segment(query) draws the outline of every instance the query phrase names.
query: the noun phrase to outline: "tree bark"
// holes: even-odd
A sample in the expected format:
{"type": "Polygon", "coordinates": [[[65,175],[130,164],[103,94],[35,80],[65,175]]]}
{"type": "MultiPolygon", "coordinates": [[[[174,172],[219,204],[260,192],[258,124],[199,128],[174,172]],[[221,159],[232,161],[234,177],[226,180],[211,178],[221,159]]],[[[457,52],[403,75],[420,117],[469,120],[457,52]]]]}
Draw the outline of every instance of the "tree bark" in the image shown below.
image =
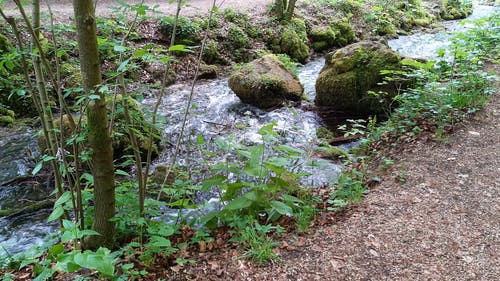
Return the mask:
{"type": "Polygon", "coordinates": [[[115,215],[115,197],[114,174],[112,141],[108,129],[108,122],[106,104],[104,95],[96,89],[102,83],[98,52],[94,3],[92,0],[74,0],[73,2],[79,49],[81,69],[85,89],[88,94],[98,95],[100,99],[95,99],[90,102],[87,110],[88,128],[88,144],[92,152],[93,167],[92,172],[94,179],[94,217],[92,229],[101,234],[101,236],[93,236],[85,240],[85,248],[89,248],[93,249],[103,246],[111,248],[114,242],[114,234],[115,224],[109,220],[115,215]]]}

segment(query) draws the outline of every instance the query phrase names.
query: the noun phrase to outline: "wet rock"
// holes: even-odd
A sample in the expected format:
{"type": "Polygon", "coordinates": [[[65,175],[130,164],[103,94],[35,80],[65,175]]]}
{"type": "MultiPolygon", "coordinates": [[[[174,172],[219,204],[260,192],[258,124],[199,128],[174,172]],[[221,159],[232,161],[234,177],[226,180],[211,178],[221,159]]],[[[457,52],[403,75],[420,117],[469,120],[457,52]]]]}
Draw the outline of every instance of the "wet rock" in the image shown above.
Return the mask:
{"type": "Polygon", "coordinates": [[[175,71],[171,68],[167,68],[167,73],[165,74],[166,69],[164,64],[157,62],[148,62],[145,66],[145,70],[150,79],[147,79],[151,82],[158,82],[162,81],[165,77],[165,85],[170,85],[176,82],[176,75],[175,71]]]}
{"type": "Polygon", "coordinates": [[[304,89],[295,75],[288,71],[280,60],[274,55],[266,55],[245,65],[231,76],[229,80],[229,86],[243,102],[262,108],[269,108],[281,105],[286,100],[298,101],[302,99],[304,89]]]}
{"type": "Polygon", "coordinates": [[[397,93],[397,88],[402,85],[396,85],[396,83],[388,83],[385,85],[379,85],[385,79],[380,70],[400,70],[402,67],[402,57],[397,53],[393,51],[382,41],[363,41],[348,46],[331,53],[327,54],[325,65],[318,78],[316,84],[316,93],[315,103],[320,106],[329,106],[342,111],[359,114],[369,114],[382,112],[384,109],[381,99],[391,100],[397,93]],[[367,93],[370,91],[377,93],[380,91],[388,92],[384,97],[376,97],[367,93]]]}

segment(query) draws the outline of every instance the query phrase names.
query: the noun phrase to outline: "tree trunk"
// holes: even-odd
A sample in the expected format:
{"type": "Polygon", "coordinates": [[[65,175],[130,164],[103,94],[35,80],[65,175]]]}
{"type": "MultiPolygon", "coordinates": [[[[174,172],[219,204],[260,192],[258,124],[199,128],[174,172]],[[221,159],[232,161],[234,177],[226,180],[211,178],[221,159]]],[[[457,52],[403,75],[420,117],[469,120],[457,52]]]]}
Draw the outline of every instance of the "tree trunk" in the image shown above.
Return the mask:
{"type": "Polygon", "coordinates": [[[88,94],[97,94],[100,98],[91,101],[87,110],[88,126],[88,144],[93,153],[92,154],[93,167],[92,172],[94,179],[94,218],[92,228],[103,236],[95,236],[91,237],[85,241],[85,248],[97,248],[101,246],[112,247],[114,240],[114,232],[115,224],[109,220],[115,215],[115,198],[113,152],[111,139],[108,129],[108,122],[106,105],[104,95],[96,89],[102,82],[99,62],[96,29],[94,2],[91,0],[74,0],[73,2],[79,49],[81,69],[85,89],[88,94]]]}
{"type": "Polygon", "coordinates": [[[288,3],[284,18],[284,20],[288,21],[292,19],[294,13],[295,5],[297,0],[289,0],[288,3]]]}

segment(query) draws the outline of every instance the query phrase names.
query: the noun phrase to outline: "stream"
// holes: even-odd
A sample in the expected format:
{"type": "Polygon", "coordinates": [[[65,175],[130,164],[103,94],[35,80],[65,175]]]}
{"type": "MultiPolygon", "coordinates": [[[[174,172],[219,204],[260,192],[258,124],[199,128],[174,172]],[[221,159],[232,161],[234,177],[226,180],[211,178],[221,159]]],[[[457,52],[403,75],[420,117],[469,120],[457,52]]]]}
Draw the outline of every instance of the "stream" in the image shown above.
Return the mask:
{"type": "MultiPolygon", "coordinates": [[[[263,125],[274,122],[283,144],[307,150],[316,140],[316,130],[332,120],[323,120],[315,111],[311,111],[315,94],[315,81],[324,63],[324,59],[317,59],[299,68],[299,78],[304,86],[307,100],[297,107],[284,107],[270,111],[266,111],[241,103],[228,87],[228,78],[199,83],[196,87],[186,131],[178,161],[181,165],[191,166],[190,159],[200,159],[203,155],[189,149],[190,143],[195,142],[200,134],[208,144],[217,137],[235,136],[241,142],[246,144],[259,143],[261,139],[257,132],[263,125]]],[[[31,184],[1,184],[16,177],[29,174],[34,164],[30,159],[38,153],[33,130],[25,128],[18,129],[0,128],[0,187],[0,210],[48,197],[51,191],[48,186],[31,184]]],[[[11,254],[22,252],[35,245],[40,245],[46,241],[45,236],[56,231],[58,225],[45,223],[51,210],[46,210],[11,218],[0,218],[0,258],[5,255],[3,248],[11,254]]],[[[172,147],[178,135],[190,89],[189,85],[178,84],[170,87],[160,107],[159,113],[162,117],[164,147],[154,165],[169,163],[172,158],[172,147]]],[[[390,47],[406,56],[420,58],[435,59],[437,50],[449,45],[448,40],[452,33],[462,31],[468,26],[460,25],[460,21],[450,21],[444,23],[447,32],[431,33],[419,33],[408,36],[402,36],[389,42],[390,47]]],[[[321,164],[313,166],[303,165],[301,169],[312,175],[304,178],[302,184],[309,186],[319,186],[334,180],[341,171],[341,167],[329,161],[311,158],[303,162],[314,161],[321,164]]],[[[499,12],[499,8],[488,6],[475,6],[474,12],[468,19],[476,19],[499,12]]],[[[202,209],[186,211],[183,215],[195,216],[214,208],[218,201],[214,198],[202,198],[213,205],[202,209]]],[[[156,102],[156,98],[146,98],[141,105],[150,110],[156,102]]],[[[178,210],[165,209],[165,217],[175,217],[178,210]]]]}

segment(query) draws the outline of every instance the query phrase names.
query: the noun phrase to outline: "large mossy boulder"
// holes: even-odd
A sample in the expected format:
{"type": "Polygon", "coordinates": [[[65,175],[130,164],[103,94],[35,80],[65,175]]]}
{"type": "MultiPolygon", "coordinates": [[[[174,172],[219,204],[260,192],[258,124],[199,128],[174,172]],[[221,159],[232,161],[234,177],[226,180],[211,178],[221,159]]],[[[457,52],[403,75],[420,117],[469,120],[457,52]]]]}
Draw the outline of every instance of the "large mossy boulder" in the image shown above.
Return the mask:
{"type": "Polygon", "coordinates": [[[370,114],[382,112],[384,109],[384,104],[383,99],[390,100],[397,94],[398,85],[389,82],[381,85],[384,79],[384,75],[380,74],[382,70],[401,70],[402,66],[402,57],[397,53],[391,50],[384,42],[368,41],[363,41],[345,47],[327,55],[325,65],[318,78],[316,84],[316,94],[315,103],[319,106],[329,106],[341,111],[359,114],[370,114]],[[377,92],[382,91],[388,93],[382,97],[369,94],[369,91],[377,92]]]}
{"type": "Polygon", "coordinates": [[[302,99],[304,89],[298,80],[297,76],[290,72],[278,58],[276,55],[266,55],[261,58],[253,61],[243,66],[239,70],[232,74],[229,80],[229,86],[241,100],[242,102],[254,105],[260,108],[269,108],[281,105],[286,100],[298,101],[302,99]]]}

